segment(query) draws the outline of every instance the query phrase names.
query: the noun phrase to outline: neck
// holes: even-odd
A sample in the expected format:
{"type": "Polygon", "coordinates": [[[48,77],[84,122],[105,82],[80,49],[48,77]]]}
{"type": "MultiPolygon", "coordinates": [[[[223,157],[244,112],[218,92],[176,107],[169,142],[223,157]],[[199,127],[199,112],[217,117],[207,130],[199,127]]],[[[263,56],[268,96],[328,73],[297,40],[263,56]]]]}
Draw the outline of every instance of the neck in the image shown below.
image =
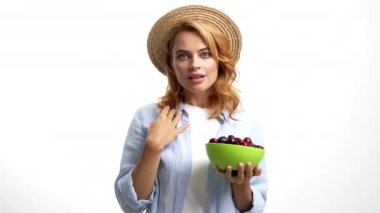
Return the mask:
{"type": "Polygon", "coordinates": [[[208,108],[208,95],[204,94],[197,94],[199,95],[192,94],[191,96],[187,96],[185,99],[185,102],[188,104],[202,108],[208,108]]]}

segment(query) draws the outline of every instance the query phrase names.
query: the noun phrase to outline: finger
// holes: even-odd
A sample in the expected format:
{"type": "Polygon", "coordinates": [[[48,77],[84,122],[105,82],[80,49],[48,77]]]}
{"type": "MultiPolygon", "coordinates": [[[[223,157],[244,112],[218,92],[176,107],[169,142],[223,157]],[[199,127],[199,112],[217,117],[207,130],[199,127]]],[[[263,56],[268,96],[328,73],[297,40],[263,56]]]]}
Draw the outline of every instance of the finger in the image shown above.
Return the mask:
{"type": "Polygon", "coordinates": [[[230,182],[233,182],[232,173],[231,175],[232,171],[232,168],[229,164],[226,168],[225,174],[227,178],[230,182]]]}
{"type": "Polygon", "coordinates": [[[245,170],[246,174],[245,175],[245,181],[249,181],[250,179],[253,175],[253,167],[251,163],[249,161],[245,166],[245,170]]]}
{"type": "Polygon", "coordinates": [[[161,109],[160,116],[167,116],[168,114],[168,112],[170,108],[169,106],[165,106],[162,110],[161,109]]]}
{"type": "Polygon", "coordinates": [[[238,184],[241,184],[244,180],[245,176],[244,173],[245,167],[243,163],[239,163],[238,166],[238,174],[237,179],[236,179],[238,184]]]}
{"type": "Polygon", "coordinates": [[[253,170],[253,176],[259,176],[260,175],[262,171],[260,166],[256,166],[253,170]]]}
{"type": "Polygon", "coordinates": [[[173,120],[174,124],[177,124],[181,117],[182,113],[180,110],[175,116],[173,120]]]}
{"type": "Polygon", "coordinates": [[[176,129],[176,135],[180,134],[181,133],[187,129],[190,125],[190,123],[188,122],[186,123],[181,126],[177,128],[176,129]]]}
{"type": "Polygon", "coordinates": [[[175,114],[176,110],[174,109],[170,109],[172,110],[169,110],[168,114],[168,118],[172,120],[175,114]]]}

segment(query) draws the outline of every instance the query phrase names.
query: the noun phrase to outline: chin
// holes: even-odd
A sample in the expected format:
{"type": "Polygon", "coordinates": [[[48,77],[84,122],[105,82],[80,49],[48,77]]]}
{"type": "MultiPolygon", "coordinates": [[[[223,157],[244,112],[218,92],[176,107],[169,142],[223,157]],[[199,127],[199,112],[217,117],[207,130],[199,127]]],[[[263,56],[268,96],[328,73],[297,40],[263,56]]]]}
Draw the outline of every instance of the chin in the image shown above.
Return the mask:
{"type": "Polygon", "coordinates": [[[193,94],[208,94],[210,90],[208,89],[192,89],[191,92],[193,94]]]}

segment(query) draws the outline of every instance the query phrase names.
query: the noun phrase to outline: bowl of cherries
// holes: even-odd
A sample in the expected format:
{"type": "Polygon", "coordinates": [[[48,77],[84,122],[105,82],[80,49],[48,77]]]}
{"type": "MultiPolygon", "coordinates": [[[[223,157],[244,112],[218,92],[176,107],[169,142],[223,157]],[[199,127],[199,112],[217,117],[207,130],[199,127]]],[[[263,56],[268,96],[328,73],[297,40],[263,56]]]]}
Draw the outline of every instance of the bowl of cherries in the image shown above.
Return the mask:
{"type": "Polygon", "coordinates": [[[246,163],[250,162],[254,167],[259,164],[263,157],[265,152],[264,147],[260,145],[254,143],[254,141],[249,137],[240,138],[233,135],[221,136],[218,138],[211,138],[207,144],[206,142],[206,150],[209,160],[221,170],[225,170],[229,164],[233,170],[237,170],[238,164],[241,163],[247,164],[246,163]]]}

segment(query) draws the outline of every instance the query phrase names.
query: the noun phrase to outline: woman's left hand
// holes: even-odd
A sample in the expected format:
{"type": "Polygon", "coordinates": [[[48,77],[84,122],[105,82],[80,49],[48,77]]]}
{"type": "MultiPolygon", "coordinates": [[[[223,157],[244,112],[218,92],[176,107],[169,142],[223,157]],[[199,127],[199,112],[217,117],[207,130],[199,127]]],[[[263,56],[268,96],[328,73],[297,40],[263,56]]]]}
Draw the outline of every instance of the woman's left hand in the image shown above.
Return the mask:
{"type": "Polygon", "coordinates": [[[258,176],[261,174],[261,170],[260,166],[256,166],[254,169],[251,163],[247,163],[244,165],[243,163],[239,163],[237,173],[237,175],[233,173],[232,166],[228,165],[225,171],[223,171],[216,167],[216,171],[221,175],[225,176],[226,179],[231,183],[235,185],[247,184],[249,185],[251,177],[258,176]]]}

